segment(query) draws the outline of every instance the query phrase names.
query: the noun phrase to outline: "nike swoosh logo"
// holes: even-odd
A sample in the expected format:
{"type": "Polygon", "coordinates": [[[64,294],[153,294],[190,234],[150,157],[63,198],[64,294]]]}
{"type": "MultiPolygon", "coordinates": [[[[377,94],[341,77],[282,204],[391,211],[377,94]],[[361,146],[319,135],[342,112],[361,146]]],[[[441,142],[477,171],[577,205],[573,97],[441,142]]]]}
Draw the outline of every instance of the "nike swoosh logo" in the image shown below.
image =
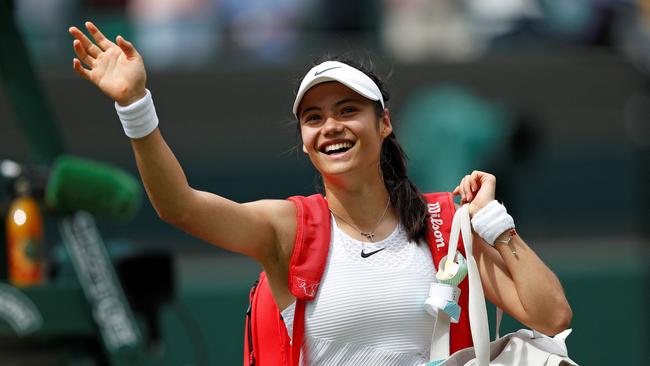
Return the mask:
{"type": "Polygon", "coordinates": [[[362,248],[361,255],[362,258],[367,258],[387,248],[384,247],[371,252],[366,253],[362,248]]]}
{"type": "Polygon", "coordinates": [[[341,66],[333,66],[335,67],[331,67],[323,70],[317,71],[314,73],[314,76],[317,76],[327,71],[334,69],[341,68],[341,66]]]}

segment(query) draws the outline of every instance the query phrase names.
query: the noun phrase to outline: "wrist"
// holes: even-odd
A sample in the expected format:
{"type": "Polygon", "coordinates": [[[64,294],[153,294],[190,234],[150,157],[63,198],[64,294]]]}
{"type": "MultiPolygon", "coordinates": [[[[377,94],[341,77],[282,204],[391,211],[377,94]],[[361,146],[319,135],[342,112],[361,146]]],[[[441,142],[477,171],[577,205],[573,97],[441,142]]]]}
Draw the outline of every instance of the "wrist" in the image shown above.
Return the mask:
{"type": "Polygon", "coordinates": [[[502,235],[509,230],[515,228],[514,220],[507,212],[506,207],[494,200],[493,200],[477,212],[471,220],[472,226],[475,232],[489,244],[493,246],[498,237],[502,235]]]}
{"type": "Polygon", "coordinates": [[[501,244],[507,244],[509,245],[511,241],[517,234],[516,230],[513,228],[514,229],[509,229],[505,231],[496,238],[495,241],[494,245],[501,244]]]}
{"type": "Polygon", "coordinates": [[[119,105],[116,101],[115,108],[123,127],[125,134],[132,139],[136,139],[144,137],[148,135],[156,129],[158,125],[158,118],[156,114],[154,103],[149,90],[145,88],[145,95],[138,100],[125,106],[119,105]]]}
{"type": "Polygon", "coordinates": [[[516,230],[514,228],[504,232],[503,234],[499,235],[495,241],[494,247],[496,248],[496,245],[504,244],[507,245],[510,251],[514,257],[518,259],[520,257],[519,256],[515,248],[515,247],[511,241],[517,234],[516,230]]]}
{"type": "Polygon", "coordinates": [[[128,96],[125,98],[120,100],[116,100],[116,103],[121,107],[126,107],[142,99],[146,96],[147,92],[147,89],[143,88],[141,91],[137,92],[132,95],[128,96]]]}

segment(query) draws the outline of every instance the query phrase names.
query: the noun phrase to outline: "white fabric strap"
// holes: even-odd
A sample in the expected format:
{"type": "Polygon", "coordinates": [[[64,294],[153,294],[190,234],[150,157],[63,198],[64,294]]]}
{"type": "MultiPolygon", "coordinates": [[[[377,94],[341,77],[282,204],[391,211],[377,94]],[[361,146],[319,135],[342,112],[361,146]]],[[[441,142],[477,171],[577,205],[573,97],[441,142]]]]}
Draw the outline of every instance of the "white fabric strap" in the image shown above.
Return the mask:
{"type": "Polygon", "coordinates": [[[501,308],[497,307],[496,308],[496,317],[495,336],[495,340],[499,339],[500,337],[500,327],[503,316],[503,311],[501,308]]]}
{"type": "Polygon", "coordinates": [[[511,229],[515,228],[514,220],[511,215],[508,214],[506,208],[494,199],[488,204],[477,212],[471,220],[472,228],[473,226],[475,232],[489,244],[493,246],[498,236],[511,229]]]}
{"type": "Polygon", "coordinates": [[[460,294],[460,289],[453,285],[432,282],[428,298],[425,302],[425,310],[436,319],[434,327],[430,349],[430,361],[443,360],[449,357],[450,353],[450,340],[449,331],[451,322],[458,323],[460,312],[450,311],[451,309],[456,310],[460,310],[457,304],[460,294]]]}
{"type": "Polygon", "coordinates": [[[470,327],[473,341],[476,353],[476,366],[488,366],[490,357],[489,348],[489,330],[483,290],[480,281],[477,264],[472,254],[473,248],[471,226],[469,216],[468,206],[467,204],[460,207],[456,212],[453,218],[451,228],[447,263],[444,264],[445,268],[449,267],[453,268],[449,258],[456,258],[457,242],[461,232],[467,258],[467,264],[469,288],[469,297],[468,308],[470,319],[470,327]]]}
{"type": "Polygon", "coordinates": [[[444,312],[440,311],[436,319],[432,336],[430,351],[430,361],[444,360],[450,356],[450,335],[449,331],[450,327],[450,319],[444,312]]]}
{"type": "MultiPolygon", "coordinates": [[[[469,295],[468,308],[470,320],[470,327],[476,354],[476,366],[488,366],[490,358],[489,337],[489,329],[484,294],[482,287],[477,265],[472,253],[473,249],[472,234],[468,206],[467,204],[460,207],[456,212],[453,218],[451,228],[449,245],[446,263],[440,263],[439,271],[446,272],[448,268],[451,272],[456,272],[459,266],[452,261],[456,256],[458,239],[461,233],[467,258],[467,263],[469,295]]],[[[439,352],[434,353],[433,343],[430,361],[440,360],[439,352]]],[[[439,318],[434,329],[433,341],[437,341],[439,336],[435,333],[438,329],[439,318]]]]}
{"type": "MultiPolygon", "coordinates": [[[[453,222],[460,221],[460,226],[467,258],[468,270],[469,292],[469,298],[468,307],[469,312],[471,333],[476,353],[476,366],[488,366],[490,359],[489,336],[489,330],[484,293],[482,287],[477,264],[473,256],[473,244],[469,212],[469,206],[465,203],[456,213],[452,222],[452,235],[453,233],[453,222]]],[[[455,255],[455,253],[448,253],[448,255],[455,255]]]]}
{"type": "Polygon", "coordinates": [[[123,127],[125,133],[129,138],[136,139],[147,136],[157,128],[159,122],[151,95],[149,90],[145,89],[145,96],[139,100],[132,103],[126,106],[120,106],[116,101],[115,108],[123,127]]]}

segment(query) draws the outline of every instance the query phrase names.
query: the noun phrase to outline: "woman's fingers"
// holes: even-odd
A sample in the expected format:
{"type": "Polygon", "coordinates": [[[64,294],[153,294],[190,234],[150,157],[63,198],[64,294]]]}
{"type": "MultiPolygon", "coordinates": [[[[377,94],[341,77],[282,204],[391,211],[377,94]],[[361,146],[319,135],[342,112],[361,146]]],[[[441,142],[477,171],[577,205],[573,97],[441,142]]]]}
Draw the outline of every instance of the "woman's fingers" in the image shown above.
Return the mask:
{"type": "Polygon", "coordinates": [[[115,44],[105,37],[97,27],[91,22],[86,22],[85,25],[88,30],[95,41],[95,42],[100,49],[104,51],[111,47],[115,44]]]}
{"type": "Polygon", "coordinates": [[[82,66],[81,62],[79,59],[75,58],[73,60],[73,69],[81,76],[85,79],[90,80],[90,72],[82,66]]]}
{"type": "Polygon", "coordinates": [[[452,195],[455,196],[460,196],[460,203],[462,206],[465,202],[464,199],[463,184],[462,179],[458,186],[456,186],[452,192],[452,195]]]}
{"type": "Polygon", "coordinates": [[[452,195],[455,196],[460,194],[460,186],[456,186],[452,192],[452,195]]]}
{"type": "Polygon", "coordinates": [[[464,180],[467,194],[468,198],[467,197],[467,202],[471,202],[475,198],[478,191],[480,187],[480,176],[476,174],[478,171],[474,171],[471,175],[467,175],[464,180]]]}
{"type": "Polygon", "coordinates": [[[473,193],[477,192],[480,186],[480,175],[483,172],[475,171],[470,175],[470,188],[473,193]]]}
{"type": "Polygon", "coordinates": [[[467,184],[466,184],[468,175],[462,178],[462,179],[458,186],[456,186],[452,192],[453,195],[460,195],[461,199],[461,203],[463,203],[467,202],[469,191],[467,188],[467,184]]]}
{"type": "Polygon", "coordinates": [[[117,44],[127,57],[128,59],[132,59],[137,56],[137,52],[131,42],[125,40],[122,36],[118,35],[116,39],[117,44]]]}
{"type": "Polygon", "coordinates": [[[480,188],[481,178],[482,172],[474,171],[471,175],[467,175],[463,177],[459,185],[454,189],[453,194],[461,196],[461,202],[465,203],[470,202],[475,198],[476,194],[480,188]]]}
{"type": "Polygon", "coordinates": [[[80,60],[86,65],[91,68],[95,65],[94,64],[95,59],[89,56],[79,40],[74,39],[73,44],[73,48],[75,52],[79,59],[80,60]]]}
{"type": "Polygon", "coordinates": [[[462,178],[458,186],[454,188],[453,193],[454,196],[459,195],[461,196],[461,204],[471,203],[470,214],[484,206],[487,203],[494,199],[494,195],[496,184],[496,177],[492,174],[480,171],[474,171],[470,174],[462,178]]]}
{"type": "Polygon", "coordinates": [[[464,195],[464,201],[466,202],[470,202],[473,198],[473,196],[471,186],[471,175],[467,175],[463,178],[462,183],[464,195]]]}
{"type": "Polygon", "coordinates": [[[69,32],[75,39],[79,41],[86,52],[90,57],[96,58],[102,53],[101,49],[91,42],[89,38],[80,30],[76,27],[70,27],[69,32]]]}
{"type": "Polygon", "coordinates": [[[492,190],[496,184],[496,177],[492,174],[485,172],[479,171],[475,171],[471,174],[472,178],[472,182],[476,185],[477,190],[484,186],[488,186],[492,190]]]}

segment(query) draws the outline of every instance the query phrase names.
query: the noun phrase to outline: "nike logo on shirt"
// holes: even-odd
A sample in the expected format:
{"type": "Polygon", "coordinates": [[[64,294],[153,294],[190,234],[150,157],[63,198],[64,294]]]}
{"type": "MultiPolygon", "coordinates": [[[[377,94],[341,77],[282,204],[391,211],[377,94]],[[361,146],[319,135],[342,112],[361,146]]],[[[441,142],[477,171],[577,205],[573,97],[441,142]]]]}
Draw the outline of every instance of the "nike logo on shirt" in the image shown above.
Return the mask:
{"type": "Polygon", "coordinates": [[[361,252],[361,257],[363,258],[367,258],[387,248],[384,247],[371,252],[366,253],[364,248],[361,252]]]}

